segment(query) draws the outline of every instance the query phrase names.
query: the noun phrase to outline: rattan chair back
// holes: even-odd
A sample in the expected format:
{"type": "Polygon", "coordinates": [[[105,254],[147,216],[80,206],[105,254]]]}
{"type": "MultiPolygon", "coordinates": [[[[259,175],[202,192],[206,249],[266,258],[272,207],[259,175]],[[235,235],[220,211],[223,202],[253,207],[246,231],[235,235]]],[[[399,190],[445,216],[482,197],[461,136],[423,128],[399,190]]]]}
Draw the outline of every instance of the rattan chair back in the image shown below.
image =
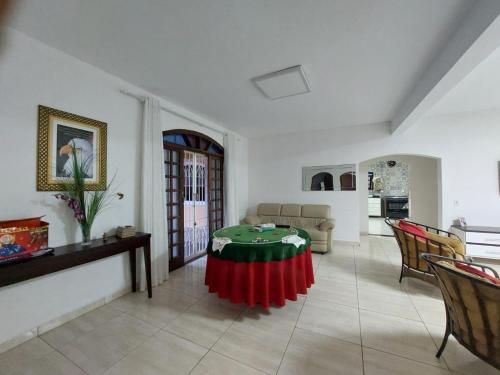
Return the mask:
{"type": "MultiPolygon", "coordinates": [[[[443,256],[454,257],[456,256],[453,249],[448,245],[434,241],[428,238],[411,233],[403,229],[398,225],[398,221],[387,218],[385,221],[392,229],[400,250],[402,259],[400,282],[403,276],[411,276],[435,283],[435,278],[428,265],[420,256],[425,253],[429,253],[443,256]]],[[[459,240],[457,236],[452,233],[422,224],[410,222],[422,228],[427,232],[442,236],[455,238],[459,240]]]]}
{"type": "Polygon", "coordinates": [[[488,272],[498,278],[497,272],[489,267],[474,263],[429,254],[425,254],[421,257],[428,265],[437,277],[446,307],[447,317],[447,331],[438,355],[440,355],[446,344],[446,339],[450,333],[464,346],[473,353],[498,369],[500,369],[500,285],[489,282],[478,276],[463,271],[455,267],[455,263],[461,263],[480,268],[485,272],[488,272]]]}

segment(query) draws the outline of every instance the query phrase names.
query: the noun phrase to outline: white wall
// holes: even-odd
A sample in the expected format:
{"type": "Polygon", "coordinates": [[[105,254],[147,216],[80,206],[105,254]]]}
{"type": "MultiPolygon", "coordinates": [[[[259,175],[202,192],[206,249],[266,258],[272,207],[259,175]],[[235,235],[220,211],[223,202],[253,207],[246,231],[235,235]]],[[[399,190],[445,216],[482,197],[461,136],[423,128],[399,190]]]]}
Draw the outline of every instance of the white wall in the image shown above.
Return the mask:
{"type": "Polygon", "coordinates": [[[360,233],[368,233],[368,202],[367,204],[368,191],[367,184],[363,183],[367,180],[368,166],[376,162],[391,160],[406,163],[409,169],[409,187],[410,203],[411,207],[410,212],[410,220],[436,227],[439,221],[438,202],[438,195],[439,191],[438,180],[438,176],[440,172],[438,169],[438,159],[428,157],[409,155],[387,155],[382,157],[368,160],[359,164],[359,180],[360,182],[358,186],[360,215],[360,233]]]}
{"type": "MultiPolygon", "coordinates": [[[[36,192],[37,105],[41,104],[107,122],[108,126],[108,179],[116,172],[116,188],[125,194],[125,199],[114,203],[110,209],[97,218],[93,230],[93,236],[101,236],[103,232],[124,224],[137,224],[140,174],[139,168],[140,128],[142,109],[140,102],[118,92],[122,87],[143,96],[147,93],[117,78],[11,29],[7,29],[6,41],[0,54],[0,138],[2,142],[0,149],[0,173],[2,180],[0,191],[0,220],[45,215],[45,219],[50,223],[49,244],[55,246],[79,241],[81,237],[69,210],[56,200],[51,192],[36,192]]],[[[119,255],[108,259],[0,289],[0,344],[63,315],[130,288],[128,261],[127,255],[119,255]]],[[[164,113],[163,120],[166,128],[172,125],[174,116],[164,113]]],[[[244,165],[241,169],[242,176],[247,172],[244,165]]],[[[242,199],[247,200],[245,189],[242,193],[242,199]]],[[[169,103],[162,103],[178,109],[169,103]]],[[[188,127],[187,120],[182,127],[188,127]]]]}
{"type": "Polygon", "coordinates": [[[416,154],[441,158],[442,201],[441,206],[444,228],[448,227],[457,216],[465,216],[471,225],[500,225],[500,200],[497,163],[500,159],[500,148],[497,143],[500,138],[500,112],[489,111],[480,113],[425,118],[402,135],[390,135],[387,124],[364,126],[251,139],[249,143],[249,180],[254,182],[249,189],[249,205],[252,209],[260,202],[310,202],[331,204],[337,223],[333,237],[339,240],[358,241],[360,232],[359,197],[357,192],[301,192],[301,170],[302,166],[359,163],[382,155],[399,154],[416,154]],[[458,200],[458,206],[453,205],[458,200]]]}

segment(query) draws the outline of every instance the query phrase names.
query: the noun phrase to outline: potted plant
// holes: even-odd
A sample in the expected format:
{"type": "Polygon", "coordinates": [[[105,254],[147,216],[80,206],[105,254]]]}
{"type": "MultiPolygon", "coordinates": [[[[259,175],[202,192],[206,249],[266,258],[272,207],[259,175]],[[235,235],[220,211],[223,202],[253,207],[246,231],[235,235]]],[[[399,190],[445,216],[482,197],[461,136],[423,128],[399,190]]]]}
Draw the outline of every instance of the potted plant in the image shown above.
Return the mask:
{"type": "Polygon", "coordinates": [[[91,165],[92,159],[82,160],[75,145],[71,145],[70,160],[71,167],[68,174],[69,174],[68,180],[64,182],[64,191],[55,195],[56,198],[66,202],[67,206],[73,210],[74,216],[80,227],[82,235],[82,245],[89,245],[91,242],[91,232],[92,226],[98,214],[108,207],[112,199],[116,197],[121,200],[125,196],[121,193],[113,193],[109,190],[114,180],[114,176],[104,191],[85,191],[85,177],[91,165]]]}

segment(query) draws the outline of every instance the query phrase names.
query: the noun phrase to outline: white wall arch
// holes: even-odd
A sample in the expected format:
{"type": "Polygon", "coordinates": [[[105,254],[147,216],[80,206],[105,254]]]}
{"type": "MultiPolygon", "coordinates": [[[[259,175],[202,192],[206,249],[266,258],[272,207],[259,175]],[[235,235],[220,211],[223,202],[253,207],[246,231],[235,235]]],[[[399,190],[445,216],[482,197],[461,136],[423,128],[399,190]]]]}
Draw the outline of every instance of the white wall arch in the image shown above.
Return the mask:
{"type": "Polygon", "coordinates": [[[376,162],[382,161],[393,160],[405,163],[409,166],[409,173],[410,215],[410,219],[418,222],[422,222],[431,226],[442,226],[442,216],[441,161],[438,157],[420,154],[390,154],[368,159],[359,163],[358,168],[359,182],[358,186],[359,202],[360,233],[365,235],[368,231],[368,189],[363,183],[367,174],[369,165],[376,162]]]}

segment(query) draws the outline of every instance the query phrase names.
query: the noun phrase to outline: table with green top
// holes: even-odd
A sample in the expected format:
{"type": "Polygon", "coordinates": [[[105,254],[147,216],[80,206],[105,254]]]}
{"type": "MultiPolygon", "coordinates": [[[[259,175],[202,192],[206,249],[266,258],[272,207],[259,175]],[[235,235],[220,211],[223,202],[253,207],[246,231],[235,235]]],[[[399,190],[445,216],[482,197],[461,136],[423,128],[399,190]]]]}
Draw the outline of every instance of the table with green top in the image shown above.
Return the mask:
{"type": "Polygon", "coordinates": [[[268,231],[259,232],[251,225],[246,224],[219,229],[212,234],[207,249],[207,265],[205,282],[209,287],[209,292],[217,292],[220,298],[227,298],[234,303],[246,303],[251,306],[260,304],[267,308],[271,303],[280,306],[284,305],[286,299],[297,300],[297,294],[305,294],[314,281],[311,252],[309,235],[303,229],[278,227],[268,231]],[[214,250],[213,244],[214,238],[228,238],[231,242],[224,245],[223,250],[214,250]],[[298,246],[292,243],[283,243],[282,238],[295,235],[306,241],[298,246]]]}

